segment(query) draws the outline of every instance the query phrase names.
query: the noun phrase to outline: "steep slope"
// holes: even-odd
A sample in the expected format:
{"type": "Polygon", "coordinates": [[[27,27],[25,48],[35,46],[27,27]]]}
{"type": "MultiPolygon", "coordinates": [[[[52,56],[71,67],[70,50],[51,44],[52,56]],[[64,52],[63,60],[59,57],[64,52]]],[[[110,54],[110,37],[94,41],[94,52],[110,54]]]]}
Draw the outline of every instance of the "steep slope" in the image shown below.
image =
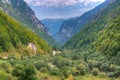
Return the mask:
{"type": "Polygon", "coordinates": [[[52,45],[54,45],[54,41],[55,42],[47,33],[47,30],[42,24],[36,17],[34,13],[31,8],[27,5],[27,3],[22,0],[1,0],[0,3],[0,8],[5,12],[14,18],[22,24],[27,25],[28,29],[29,28],[38,35],[43,38],[49,43],[52,45]]]}
{"type": "Polygon", "coordinates": [[[69,19],[69,20],[63,22],[63,23],[60,30],[57,34],[58,37],[59,35],[58,40],[59,42],[64,44],[66,42],[73,36],[83,28],[84,25],[85,27],[85,24],[89,22],[89,21],[93,19],[93,17],[97,15],[102,9],[108,5],[108,3],[105,3],[101,4],[101,5],[86,13],[79,17],[69,19]]]}
{"type": "MultiPolygon", "coordinates": [[[[99,14],[95,15],[94,16],[91,21],[88,22],[83,29],[68,41],[65,45],[65,47],[69,48],[70,49],[76,49],[80,48],[78,49],[82,50],[95,49],[95,51],[99,51],[102,52],[110,58],[112,56],[116,56],[119,51],[120,53],[120,32],[119,34],[120,30],[120,2],[116,0],[107,0],[101,5],[103,5],[104,4],[109,4],[105,7],[100,9],[99,14]]],[[[97,8],[101,6],[100,4],[97,8]]]]}
{"type": "Polygon", "coordinates": [[[3,52],[7,52],[12,55],[19,53],[20,53],[20,55],[24,54],[24,56],[26,55],[30,55],[28,54],[33,53],[30,48],[29,50],[27,47],[29,43],[33,44],[37,47],[37,51],[36,53],[44,54],[45,53],[49,53],[51,51],[51,47],[42,39],[39,37],[34,33],[30,30],[21,25],[13,19],[4,13],[0,11],[0,53],[3,52]]]}

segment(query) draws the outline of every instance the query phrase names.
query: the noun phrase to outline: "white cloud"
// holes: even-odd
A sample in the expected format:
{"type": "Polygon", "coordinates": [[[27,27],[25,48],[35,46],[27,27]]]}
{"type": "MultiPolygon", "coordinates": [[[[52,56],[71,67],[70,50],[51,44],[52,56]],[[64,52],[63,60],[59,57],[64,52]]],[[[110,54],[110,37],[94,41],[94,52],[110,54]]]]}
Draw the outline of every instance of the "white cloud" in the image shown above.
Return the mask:
{"type": "Polygon", "coordinates": [[[26,1],[28,3],[30,3],[34,0],[23,0],[26,1]]]}
{"type": "Polygon", "coordinates": [[[55,7],[63,6],[67,6],[74,5],[79,3],[83,3],[85,5],[91,2],[105,1],[103,0],[25,0],[26,2],[34,6],[41,6],[46,7],[44,6],[48,7],[52,7],[57,6],[55,7]]]}

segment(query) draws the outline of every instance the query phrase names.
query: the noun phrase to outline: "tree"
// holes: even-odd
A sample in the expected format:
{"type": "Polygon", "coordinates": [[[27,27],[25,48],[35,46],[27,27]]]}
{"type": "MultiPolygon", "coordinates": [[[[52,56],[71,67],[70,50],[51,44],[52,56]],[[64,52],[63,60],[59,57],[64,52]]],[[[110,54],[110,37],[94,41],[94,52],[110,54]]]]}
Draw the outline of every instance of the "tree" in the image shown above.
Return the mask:
{"type": "Polygon", "coordinates": [[[18,80],[37,80],[35,76],[36,74],[34,67],[32,65],[24,66],[20,65],[17,65],[15,68],[14,70],[13,68],[12,75],[18,77],[18,80]]]}
{"type": "Polygon", "coordinates": [[[18,80],[37,80],[35,76],[36,74],[35,70],[33,66],[29,65],[30,66],[25,66],[25,67],[21,72],[19,77],[18,80]]]}

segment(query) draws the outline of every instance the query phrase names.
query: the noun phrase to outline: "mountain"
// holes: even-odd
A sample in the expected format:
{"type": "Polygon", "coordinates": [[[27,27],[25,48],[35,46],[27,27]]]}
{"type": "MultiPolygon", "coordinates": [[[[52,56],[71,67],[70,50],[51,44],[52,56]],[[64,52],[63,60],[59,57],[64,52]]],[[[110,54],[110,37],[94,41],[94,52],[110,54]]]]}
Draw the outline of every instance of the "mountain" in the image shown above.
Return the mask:
{"type": "Polygon", "coordinates": [[[88,13],[94,12],[93,11],[97,10],[98,13],[93,15],[91,16],[93,16],[82,29],[65,44],[65,47],[71,49],[87,50],[91,49],[91,50],[95,49],[93,50],[104,53],[109,58],[114,57],[112,56],[117,56],[120,51],[120,2],[117,0],[106,0],[105,2],[97,7],[88,13]]]}
{"type": "Polygon", "coordinates": [[[81,16],[79,17],[74,18],[70,18],[70,19],[63,22],[59,31],[56,36],[58,42],[62,43],[63,45],[65,43],[73,36],[83,28],[84,25],[85,27],[85,24],[89,22],[91,20],[92,20],[93,17],[98,14],[100,10],[106,6],[107,6],[107,3],[103,4],[102,5],[87,12],[81,16]]]}
{"type": "Polygon", "coordinates": [[[7,53],[12,56],[15,55],[21,55],[19,56],[25,55],[23,56],[30,55],[31,53],[31,56],[34,52],[34,50],[36,51],[37,49],[37,52],[34,53],[46,54],[44,53],[50,53],[51,51],[51,47],[41,38],[37,36],[37,35],[27,28],[19,23],[17,21],[10,17],[6,14],[0,10],[0,53],[1,53],[0,55],[3,53],[1,52],[6,52],[4,53],[7,55],[6,53],[7,53]],[[32,47],[30,46],[31,44],[32,46],[32,47]]]}
{"type": "Polygon", "coordinates": [[[44,39],[49,43],[52,45],[57,44],[53,42],[56,42],[47,34],[47,30],[39,20],[38,20],[33,11],[28,5],[27,3],[22,0],[0,0],[0,9],[2,10],[14,18],[22,24],[24,25],[28,25],[26,26],[38,35],[44,39]]]}
{"type": "Polygon", "coordinates": [[[44,19],[40,21],[48,28],[49,36],[50,34],[53,38],[54,36],[60,29],[62,22],[66,19],[44,19]]]}
{"type": "Polygon", "coordinates": [[[96,6],[103,2],[103,0],[99,1],[101,0],[92,1],[94,0],[86,0],[88,1],[84,0],[73,0],[75,1],[68,0],[67,2],[64,0],[59,0],[61,1],[55,0],[50,0],[52,1],[46,0],[45,1],[39,0],[34,0],[36,1],[32,0],[28,1],[30,0],[23,0],[27,2],[34,11],[36,15],[40,20],[42,19],[51,18],[49,19],[54,18],[67,18],[79,16],[88,11],[92,9],[96,6]]]}

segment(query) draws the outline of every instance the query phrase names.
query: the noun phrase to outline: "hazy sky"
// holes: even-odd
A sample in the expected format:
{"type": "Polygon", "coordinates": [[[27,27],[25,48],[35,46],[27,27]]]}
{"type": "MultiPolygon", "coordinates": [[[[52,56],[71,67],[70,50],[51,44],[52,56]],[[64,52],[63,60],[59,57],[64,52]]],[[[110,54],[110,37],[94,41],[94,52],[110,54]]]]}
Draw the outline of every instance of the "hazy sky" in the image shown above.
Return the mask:
{"type": "Polygon", "coordinates": [[[82,15],[84,13],[89,10],[93,8],[104,1],[105,0],[25,0],[30,6],[34,11],[36,15],[39,19],[50,18],[66,18],[78,16],[82,15]]]}

